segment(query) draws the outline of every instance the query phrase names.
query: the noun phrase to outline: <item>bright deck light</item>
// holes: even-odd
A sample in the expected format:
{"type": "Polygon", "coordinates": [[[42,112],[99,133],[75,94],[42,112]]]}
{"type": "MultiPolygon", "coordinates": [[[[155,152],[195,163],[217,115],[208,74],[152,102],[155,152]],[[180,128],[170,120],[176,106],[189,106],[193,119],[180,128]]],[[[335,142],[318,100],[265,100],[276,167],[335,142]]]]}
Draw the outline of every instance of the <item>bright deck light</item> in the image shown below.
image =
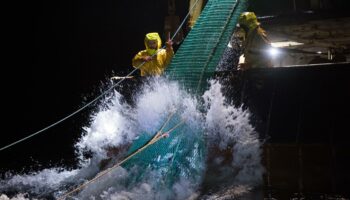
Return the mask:
{"type": "Polygon", "coordinates": [[[275,57],[280,54],[280,52],[277,48],[271,47],[268,51],[270,56],[275,57]]]}

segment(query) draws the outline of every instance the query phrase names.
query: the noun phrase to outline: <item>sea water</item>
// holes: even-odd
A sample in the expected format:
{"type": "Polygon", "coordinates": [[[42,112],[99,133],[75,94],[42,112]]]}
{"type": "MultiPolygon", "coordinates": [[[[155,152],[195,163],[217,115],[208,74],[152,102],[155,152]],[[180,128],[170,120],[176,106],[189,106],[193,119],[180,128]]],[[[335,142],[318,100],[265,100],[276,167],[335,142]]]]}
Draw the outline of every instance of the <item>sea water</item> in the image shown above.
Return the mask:
{"type": "MultiPolygon", "coordinates": [[[[187,176],[180,176],[169,188],[159,187],[159,176],[163,175],[156,169],[147,171],[139,181],[130,184],[129,178],[135,171],[140,169],[117,167],[97,180],[90,183],[85,187],[71,195],[68,199],[207,199],[214,199],[219,195],[228,195],[224,192],[220,192],[220,189],[229,188],[230,195],[241,196],[252,191],[257,187],[261,186],[264,169],[261,163],[261,143],[255,130],[250,121],[250,112],[242,107],[235,107],[223,96],[221,82],[213,80],[209,82],[210,88],[200,97],[194,97],[175,82],[159,77],[149,79],[135,92],[132,105],[127,102],[122,94],[116,91],[105,97],[100,103],[97,110],[90,115],[89,125],[85,126],[78,141],[74,145],[78,162],[76,169],[69,169],[64,166],[23,173],[14,174],[9,172],[5,173],[0,181],[0,200],[15,199],[56,199],[63,196],[75,188],[92,179],[101,172],[101,162],[109,157],[108,149],[128,146],[138,139],[144,133],[155,134],[173,110],[179,110],[179,116],[186,119],[186,125],[192,130],[200,130],[201,137],[205,139],[208,157],[201,162],[191,162],[197,164],[191,168],[201,168],[204,173],[198,173],[196,178],[187,178],[187,176]],[[209,177],[214,173],[220,175],[215,178],[209,177]],[[211,185],[216,189],[209,192],[211,185]],[[211,166],[215,168],[215,172],[211,172],[211,166]]],[[[195,147],[186,159],[194,159],[198,153],[195,147]]],[[[123,159],[124,154],[114,159],[112,165],[123,159]]],[[[185,137],[192,137],[191,133],[186,133],[185,137]]]]}

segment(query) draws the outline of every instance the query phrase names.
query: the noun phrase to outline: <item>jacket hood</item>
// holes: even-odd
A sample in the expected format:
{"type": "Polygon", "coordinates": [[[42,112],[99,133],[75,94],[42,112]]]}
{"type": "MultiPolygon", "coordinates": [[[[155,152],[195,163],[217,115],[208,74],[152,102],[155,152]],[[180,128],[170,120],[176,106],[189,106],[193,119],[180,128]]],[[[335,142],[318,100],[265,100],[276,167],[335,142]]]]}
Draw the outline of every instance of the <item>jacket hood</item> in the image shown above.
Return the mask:
{"type": "Polygon", "coordinates": [[[157,42],[157,50],[160,49],[162,44],[161,39],[158,33],[157,32],[153,32],[151,33],[147,33],[145,37],[144,42],[146,49],[146,51],[150,53],[151,54],[153,54],[149,52],[153,52],[152,49],[150,49],[148,45],[148,41],[152,40],[156,40],[157,42]]]}
{"type": "Polygon", "coordinates": [[[259,26],[259,23],[256,16],[254,12],[244,12],[240,15],[238,24],[243,28],[247,28],[249,32],[250,31],[254,29],[259,26]]]}

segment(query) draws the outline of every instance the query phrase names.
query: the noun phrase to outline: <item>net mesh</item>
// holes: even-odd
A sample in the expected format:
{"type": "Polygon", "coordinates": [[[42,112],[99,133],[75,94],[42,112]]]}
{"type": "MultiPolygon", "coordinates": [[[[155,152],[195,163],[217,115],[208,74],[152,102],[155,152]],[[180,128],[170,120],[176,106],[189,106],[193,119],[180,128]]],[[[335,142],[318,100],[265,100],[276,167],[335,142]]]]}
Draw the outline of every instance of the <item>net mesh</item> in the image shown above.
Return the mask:
{"type": "MultiPolygon", "coordinates": [[[[196,94],[207,88],[207,79],[214,74],[215,69],[221,58],[236,25],[239,15],[246,7],[246,0],[209,0],[206,5],[196,23],[176,53],[165,73],[170,79],[178,81],[187,89],[196,94]]],[[[159,186],[171,187],[177,181],[183,178],[197,184],[200,180],[204,171],[206,150],[203,135],[204,130],[200,127],[194,128],[186,122],[170,133],[169,137],[159,141],[135,156],[123,165],[131,174],[128,184],[131,186],[147,177],[152,172],[152,179],[159,178],[159,186]]],[[[144,133],[134,142],[129,151],[130,154],[145,145],[154,135],[144,133]]],[[[169,130],[181,121],[181,112],[179,109],[171,118],[164,130],[169,130]]],[[[167,121],[166,116],[163,121],[167,121]]]]}
{"type": "MultiPolygon", "coordinates": [[[[171,186],[182,177],[183,178],[191,182],[199,182],[204,169],[205,155],[204,141],[201,134],[200,129],[189,125],[190,124],[183,123],[171,132],[168,137],[160,140],[156,144],[151,145],[140,153],[131,158],[123,167],[128,168],[131,173],[128,183],[131,187],[132,186],[148,178],[151,173],[152,180],[156,179],[159,183],[158,187],[167,187],[171,186]]],[[[138,139],[133,143],[128,153],[130,154],[142,147],[155,135],[153,134],[145,133],[140,135],[138,139]]],[[[178,112],[171,117],[171,119],[164,128],[164,132],[170,130],[181,122],[181,114],[178,112]]],[[[165,117],[163,121],[167,121],[165,117]]]]}
{"type": "Polygon", "coordinates": [[[171,79],[179,81],[185,88],[197,94],[208,88],[207,79],[214,74],[215,69],[218,64],[236,26],[239,16],[247,7],[247,0],[209,0],[206,5],[193,28],[188,34],[186,38],[179,48],[166,71],[166,73],[171,79]]]}

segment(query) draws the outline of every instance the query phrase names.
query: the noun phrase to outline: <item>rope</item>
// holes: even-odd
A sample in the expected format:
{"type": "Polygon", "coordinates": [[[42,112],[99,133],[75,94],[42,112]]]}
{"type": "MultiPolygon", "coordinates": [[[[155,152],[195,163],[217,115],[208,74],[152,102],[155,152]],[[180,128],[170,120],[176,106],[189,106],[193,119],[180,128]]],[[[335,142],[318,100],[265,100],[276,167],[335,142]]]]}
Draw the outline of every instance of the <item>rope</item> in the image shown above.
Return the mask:
{"type": "MultiPolygon", "coordinates": [[[[74,193],[82,189],[88,185],[89,184],[96,181],[98,179],[115,169],[128,160],[144,150],[148,147],[154,144],[164,137],[166,137],[179,126],[185,122],[185,119],[183,119],[171,129],[163,133],[163,130],[166,125],[172,118],[176,111],[172,111],[172,112],[168,117],[166,121],[165,121],[160,129],[153,137],[150,141],[143,146],[132,153],[124,159],[113,166],[104,171],[99,174],[94,178],[87,182],[83,184],[59,198],[59,200],[62,200],[74,193]]],[[[174,36],[170,39],[172,40],[176,35],[185,21],[183,21],[179,27],[174,34],[174,36]]],[[[187,18],[192,10],[198,2],[200,0],[197,0],[190,10],[190,11],[186,16],[185,18],[187,18]]],[[[234,6],[232,11],[229,16],[228,19],[229,20],[232,13],[235,8],[235,6],[234,6]]],[[[179,146],[180,143],[177,144],[175,152],[178,150],[179,146]]],[[[175,155],[171,162],[172,164],[174,160],[175,155]]],[[[223,33],[222,32],[220,36],[221,38],[223,33]]],[[[200,80],[198,84],[199,85],[201,80],[200,80]]],[[[208,60],[207,63],[209,62],[208,60]]]]}
{"type": "MultiPolygon", "coordinates": [[[[99,173],[97,176],[65,194],[58,199],[62,200],[69,196],[85,187],[89,184],[96,181],[98,179],[115,169],[124,163],[150,146],[156,143],[163,138],[169,136],[169,134],[182,124],[184,123],[185,119],[183,119],[169,130],[165,132],[163,132],[163,130],[166,125],[173,117],[174,112],[172,112],[168,117],[167,119],[158,132],[144,145],[135,151],[119,162],[114,165],[110,168],[99,173]]],[[[229,15],[226,21],[226,23],[221,33],[218,38],[218,41],[216,41],[216,44],[218,44],[220,40],[220,39],[223,35],[229,21],[232,15],[236,8],[237,4],[235,4],[232,9],[230,9],[229,15]]],[[[208,64],[212,58],[211,58],[216,49],[216,46],[212,51],[210,57],[206,60],[204,68],[202,72],[201,71],[201,76],[199,80],[198,85],[201,83],[205,69],[208,67],[208,64]]],[[[172,38],[173,39],[180,29],[178,29],[172,38]]],[[[177,151],[179,147],[179,142],[176,147],[175,151],[177,151]]],[[[194,6],[190,9],[192,10],[197,3],[199,1],[197,0],[194,6]]],[[[171,161],[172,164],[174,162],[174,158],[176,153],[171,161]]],[[[180,25],[180,27],[182,26],[184,22],[180,25]]],[[[187,18],[189,14],[190,13],[185,17],[187,18]]],[[[197,88],[197,93],[198,91],[198,86],[197,88]]]]}
{"type": "Polygon", "coordinates": [[[179,26],[175,33],[174,33],[172,38],[170,39],[172,40],[174,39],[178,32],[179,32],[185,21],[189,16],[190,14],[197,4],[199,0],[196,0],[196,1],[190,9],[189,11],[182,22],[179,26]]]}
{"type": "MultiPolygon", "coordinates": [[[[28,139],[53,127],[68,119],[86,108],[95,102],[109,92],[115,87],[119,85],[120,83],[126,79],[124,76],[123,78],[113,85],[108,89],[100,95],[85,105],[79,109],[75,111],[67,116],[56,122],[34,133],[17,141],[5,146],[0,149],[0,151],[4,150],[10,147],[28,139]]],[[[131,72],[125,77],[127,77],[131,75],[145,63],[146,62],[143,62],[131,72]]]]}
{"type": "MultiPolygon", "coordinates": [[[[88,103],[77,110],[73,112],[67,116],[48,126],[32,134],[7,145],[1,148],[0,151],[2,151],[8,148],[17,144],[33,137],[57,125],[70,118],[76,114],[83,110],[111,91],[114,88],[120,84],[126,79],[132,75],[146,63],[146,61],[144,61],[127,75],[123,77],[120,77],[120,79],[118,82],[114,84],[108,89],[100,95],[88,103]]],[[[171,40],[173,40],[175,36],[176,36],[183,25],[194,8],[197,4],[199,0],[197,0],[185,17],[180,25],[176,31],[171,38],[171,40]]],[[[158,53],[160,49],[158,49],[158,50],[153,56],[152,54],[152,59],[158,53]]],[[[165,49],[165,45],[161,48],[161,49],[165,49]]]]}
{"type": "Polygon", "coordinates": [[[174,113],[173,111],[168,117],[166,121],[158,132],[154,135],[150,141],[140,148],[135,151],[125,158],[111,167],[98,174],[97,176],[81,185],[74,189],[66,193],[62,196],[57,199],[59,200],[63,200],[67,197],[78,191],[82,189],[88,185],[94,182],[98,179],[107,174],[118,167],[125,162],[136,155],[157,142],[161,139],[170,136],[168,135],[178,127],[183,124],[185,120],[183,119],[169,130],[163,133],[162,131],[166,125],[170,120],[174,113]]]}

